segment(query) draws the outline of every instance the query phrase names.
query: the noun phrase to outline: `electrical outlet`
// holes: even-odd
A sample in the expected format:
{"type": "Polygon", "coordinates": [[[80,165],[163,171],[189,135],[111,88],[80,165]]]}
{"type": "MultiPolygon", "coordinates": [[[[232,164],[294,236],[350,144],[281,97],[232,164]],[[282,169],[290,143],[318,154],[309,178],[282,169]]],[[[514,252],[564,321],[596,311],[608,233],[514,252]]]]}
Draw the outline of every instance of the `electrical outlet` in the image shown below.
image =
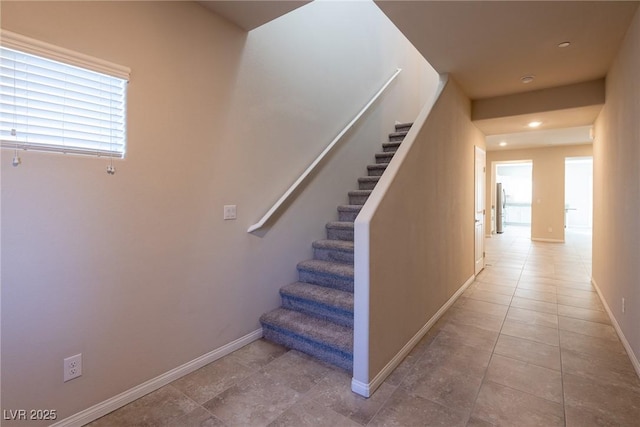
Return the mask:
{"type": "Polygon", "coordinates": [[[237,218],[237,212],[236,205],[225,205],[224,208],[224,220],[232,220],[237,218]]]}
{"type": "Polygon", "coordinates": [[[82,354],[78,354],[64,359],[64,373],[63,377],[65,382],[69,381],[82,375],[82,354]]]}
{"type": "Polygon", "coordinates": [[[548,227],[548,231],[549,233],[553,232],[553,231],[552,227],[548,227]]]}

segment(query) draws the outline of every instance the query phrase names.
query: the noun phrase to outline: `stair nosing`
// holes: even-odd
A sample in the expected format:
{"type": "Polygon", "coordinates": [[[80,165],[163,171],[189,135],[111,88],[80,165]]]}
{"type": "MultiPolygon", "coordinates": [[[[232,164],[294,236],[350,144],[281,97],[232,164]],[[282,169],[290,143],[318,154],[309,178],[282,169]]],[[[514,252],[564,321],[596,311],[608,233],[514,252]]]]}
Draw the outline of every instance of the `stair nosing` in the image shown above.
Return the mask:
{"type": "Polygon", "coordinates": [[[345,291],[304,282],[295,282],[280,288],[280,294],[303,301],[309,301],[324,305],[328,307],[334,307],[337,311],[341,311],[353,314],[353,293],[351,292],[345,291]],[[329,298],[317,298],[317,295],[305,292],[317,288],[322,292],[321,296],[341,296],[347,299],[346,304],[335,303],[333,299],[329,298]]]}
{"type": "Polygon", "coordinates": [[[301,312],[297,312],[286,308],[281,307],[262,315],[260,320],[265,323],[282,328],[287,328],[290,326],[264,320],[275,315],[273,313],[285,311],[291,313],[295,316],[310,319],[317,323],[324,323],[324,327],[320,328],[315,328],[311,330],[298,327],[300,322],[294,322],[290,330],[299,335],[311,340],[328,345],[345,353],[351,355],[353,351],[352,343],[353,328],[338,324],[325,319],[317,318],[301,312]],[[352,337],[346,340],[346,347],[337,343],[331,341],[329,335],[321,333],[331,329],[335,331],[344,338],[352,337]]]}

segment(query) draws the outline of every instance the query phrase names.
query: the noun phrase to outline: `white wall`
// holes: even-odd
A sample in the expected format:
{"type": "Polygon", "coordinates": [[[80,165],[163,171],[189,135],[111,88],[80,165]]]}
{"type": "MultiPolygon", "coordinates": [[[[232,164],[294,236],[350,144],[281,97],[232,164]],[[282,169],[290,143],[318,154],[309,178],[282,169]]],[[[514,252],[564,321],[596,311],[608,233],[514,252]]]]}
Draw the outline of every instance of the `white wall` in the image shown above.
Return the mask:
{"type": "Polygon", "coordinates": [[[606,78],[606,103],[595,124],[594,155],[593,278],[626,341],[637,371],[640,375],[640,285],[640,265],[637,260],[640,249],[640,128],[637,121],[640,116],[640,85],[637,80],[640,73],[640,12],[636,12],[623,44],[606,78]],[[625,298],[626,310],[622,313],[622,298],[625,298]]]}
{"type": "Polygon", "coordinates": [[[2,28],[130,67],[127,159],[116,162],[117,174],[106,175],[106,160],[25,152],[20,168],[12,168],[6,151],[2,159],[2,408],[56,408],[63,419],[258,329],[260,314],[279,305],[278,287],[296,279],[295,263],[311,255],[311,242],[324,236],[324,223],[334,218],[336,205],[347,201],[346,192],[354,186],[395,121],[412,121],[435,88],[437,75],[372,3],[312,3],[247,34],[192,2],[2,2],[2,28]],[[261,237],[245,233],[397,68],[405,70],[372,112],[360,123],[294,202],[261,237]],[[62,383],[62,358],[83,352],[85,374],[73,382],[62,383]],[[222,205],[238,204],[238,221],[222,221],[222,205]]]}

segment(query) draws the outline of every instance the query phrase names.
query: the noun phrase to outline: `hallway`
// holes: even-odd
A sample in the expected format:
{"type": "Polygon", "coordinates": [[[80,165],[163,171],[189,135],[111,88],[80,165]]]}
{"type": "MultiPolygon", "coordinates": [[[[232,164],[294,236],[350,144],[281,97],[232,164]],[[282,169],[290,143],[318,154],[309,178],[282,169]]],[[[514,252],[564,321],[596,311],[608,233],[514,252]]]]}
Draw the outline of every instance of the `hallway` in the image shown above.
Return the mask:
{"type": "Polygon", "coordinates": [[[568,232],[566,244],[532,242],[522,228],[508,227],[504,233],[486,240],[487,267],[370,399],[361,398],[350,391],[350,375],[282,347],[259,340],[94,422],[92,426],[172,425],[176,426],[261,425],[294,426],[408,426],[431,425],[460,426],[555,426],[636,425],[640,415],[640,382],[589,280],[590,274],[591,239],[588,233],[568,232]]]}

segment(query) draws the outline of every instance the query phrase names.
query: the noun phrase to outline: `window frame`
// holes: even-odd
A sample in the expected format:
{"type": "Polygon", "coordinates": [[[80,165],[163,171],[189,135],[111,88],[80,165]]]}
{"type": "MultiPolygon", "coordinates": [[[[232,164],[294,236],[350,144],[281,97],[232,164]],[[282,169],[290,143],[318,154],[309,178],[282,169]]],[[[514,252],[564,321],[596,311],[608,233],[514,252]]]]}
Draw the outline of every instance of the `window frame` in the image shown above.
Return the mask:
{"type": "MultiPolygon", "coordinates": [[[[56,152],[70,154],[77,154],[101,157],[124,158],[126,150],[127,134],[127,89],[131,72],[130,68],[123,66],[34,39],[2,29],[0,33],[0,47],[57,62],[86,71],[108,76],[107,79],[112,77],[120,80],[121,98],[117,101],[121,103],[121,120],[117,128],[122,134],[121,143],[107,149],[103,149],[107,144],[103,142],[103,148],[97,148],[101,144],[97,141],[89,142],[87,147],[82,147],[83,144],[67,145],[63,142],[43,143],[24,141],[10,136],[2,138],[1,144],[2,148],[19,149],[46,152],[56,152]]],[[[15,102],[5,104],[15,109],[15,102]]],[[[1,92],[5,95],[5,88],[1,92]]],[[[50,129],[57,129],[53,125],[50,129]]],[[[61,129],[65,128],[63,122],[61,129]]],[[[27,117],[28,113],[22,116],[27,117]]],[[[6,113],[11,115],[16,113],[6,113]]]]}

